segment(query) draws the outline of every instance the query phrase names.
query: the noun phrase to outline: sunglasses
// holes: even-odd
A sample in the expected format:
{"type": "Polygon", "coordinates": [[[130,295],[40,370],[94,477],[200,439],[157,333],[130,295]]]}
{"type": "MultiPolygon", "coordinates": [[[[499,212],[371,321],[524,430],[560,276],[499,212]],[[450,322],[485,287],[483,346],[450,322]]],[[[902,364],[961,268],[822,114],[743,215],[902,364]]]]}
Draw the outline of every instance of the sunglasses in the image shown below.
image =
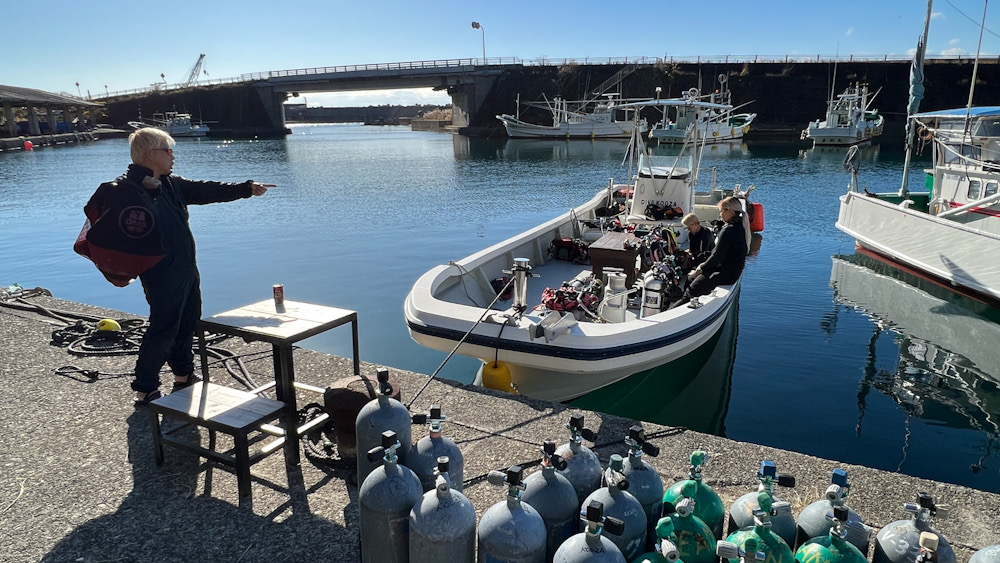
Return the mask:
{"type": "Polygon", "coordinates": [[[173,149],[171,148],[156,148],[150,150],[161,150],[167,152],[167,153],[172,155],[173,153],[173,149]]]}

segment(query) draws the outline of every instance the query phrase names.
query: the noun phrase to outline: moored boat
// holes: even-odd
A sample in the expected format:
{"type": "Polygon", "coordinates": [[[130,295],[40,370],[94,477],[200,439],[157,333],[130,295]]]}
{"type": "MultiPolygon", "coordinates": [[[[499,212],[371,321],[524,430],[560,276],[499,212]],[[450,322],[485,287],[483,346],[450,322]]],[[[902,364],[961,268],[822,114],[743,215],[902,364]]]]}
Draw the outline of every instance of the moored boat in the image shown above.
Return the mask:
{"type": "Polygon", "coordinates": [[[846,88],[844,92],[829,100],[825,119],[810,122],[801,135],[802,140],[812,139],[815,146],[848,146],[870,142],[883,132],[884,117],[877,110],[868,108],[879,92],[869,96],[868,85],[857,83],[846,88]]]}
{"type": "Polygon", "coordinates": [[[200,137],[208,135],[210,131],[209,126],[201,122],[195,123],[190,114],[173,111],[169,111],[164,113],[158,112],[153,114],[153,118],[147,122],[140,117],[140,121],[129,121],[128,125],[134,129],[146,127],[156,127],[168,133],[173,137],[200,137]]]}
{"type": "MultiPolygon", "coordinates": [[[[620,109],[621,100],[609,94],[602,100],[570,101],[557,97],[550,101],[546,98],[543,103],[528,103],[524,105],[545,110],[551,114],[552,125],[543,125],[526,122],[520,119],[520,102],[518,98],[518,109],[515,115],[504,114],[495,116],[503,123],[509,137],[514,139],[535,138],[630,138],[633,127],[633,121],[628,110],[620,109]]],[[[640,127],[644,133],[648,125],[645,121],[640,121],[640,127]]]]}
{"type": "Polygon", "coordinates": [[[856,149],[849,152],[844,166],[853,173],[849,191],[841,197],[837,228],[854,237],[859,246],[901,267],[991,304],[1000,304],[1000,264],[991,258],[1000,253],[1000,107],[971,107],[961,108],[921,113],[916,112],[922,90],[919,79],[922,75],[923,49],[931,14],[929,6],[927,20],[914,63],[914,86],[911,90],[907,135],[907,150],[902,182],[898,190],[875,192],[858,189],[856,149]],[[932,152],[932,168],[925,170],[924,190],[909,190],[908,166],[912,152],[928,146],[932,152]]]}
{"type": "MultiPolygon", "coordinates": [[[[691,133],[690,128],[698,127],[698,138],[705,144],[721,143],[741,139],[750,129],[752,123],[756,117],[757,113],[733,113],[734,107],[727,110],[697,108],[682,106],[672,109],[675,115],[671,116],[665,107],[661,108],[663,117],[650,129],[649,139],[664,144],[679,144],[684,142],[691,133]]],[[[715,92],[703,95],[698,88],[692,88],[683,94],[685,98],[727,105],[731,105],[731,92],[727,86],[727,75],[719,74],[720,89],[715,92]]]]}
{"type": "MultiPolygon", "coordinates": [[[[551,220],[465,258],[434,267],[418,279],[405,300],[404,313],[411,337],[423,346],[481,359],[485,363],[481,375],[485,385],[497,379],[502,387],[539,399],[566,401],[686,355],[709,341],[720,329],[738,298],[741,276],[735,283],[718,287],[687,305],[667,308],[680,294],[688,269],[675,245],[683,214],[694,211],[706,220],[718,213],[717,203],[728,195],[737,195],[749,215],[760,207],[747,201],[748,190],[716,188],[700,195],[695,193],[699,164],[695,141],[684,146],[692,154],[666,157],[646,154],[638,134],[632,135],[638,157],[628,182],[616,184],[613,180],[588,201],[551,220]]],[[[658,103],[700,104],[692,100],[662,100],[658,103]]],[[[749,220],[743,222],[749,240],[749,220]]]]}

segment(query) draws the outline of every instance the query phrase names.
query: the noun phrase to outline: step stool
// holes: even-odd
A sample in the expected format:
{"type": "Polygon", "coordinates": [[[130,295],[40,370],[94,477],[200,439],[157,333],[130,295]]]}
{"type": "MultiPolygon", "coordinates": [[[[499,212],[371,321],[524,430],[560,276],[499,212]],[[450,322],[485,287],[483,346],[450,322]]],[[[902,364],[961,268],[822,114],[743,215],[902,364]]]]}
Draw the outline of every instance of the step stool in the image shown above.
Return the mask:
{"type": "Polygon", "coordinates": [[[279,419],[284,412],[285,403],[259,396],[253,393],[205,382],[198,382],[193,385],[150,402],[149,407],[155,459],[158,466],[164,463],[163,444],[167,444],[234,468],[236,473],[240,499],[251,498],[250,467],[268,455],[280,450],[284,440],[280,438],[269,443],[251,456],[249,450],[249,433],[261,430],[263,424],[279,419]],[[207,428],[209,432],[209,449],[169,435],[186,425],[167,431],[161,430],[160,415],[166,422],[168,418],[207,428]],[[234,442],[232,453],[215,452],[216,431],[233,436],[234,442]]]}

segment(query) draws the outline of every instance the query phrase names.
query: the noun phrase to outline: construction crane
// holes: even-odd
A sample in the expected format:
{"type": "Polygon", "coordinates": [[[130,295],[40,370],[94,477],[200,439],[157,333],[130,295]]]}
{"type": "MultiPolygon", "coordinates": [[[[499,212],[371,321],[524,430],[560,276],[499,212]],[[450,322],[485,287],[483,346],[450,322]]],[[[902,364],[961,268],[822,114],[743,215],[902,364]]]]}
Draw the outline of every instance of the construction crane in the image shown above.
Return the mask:
{"type": "Polygon", "coordinates": [[[202,70],[204,60],[206,56],[205,54],[200,54],[198,59],[191,71],[187,80],[182,86],[190,86],[196,83],[202,70]]]}

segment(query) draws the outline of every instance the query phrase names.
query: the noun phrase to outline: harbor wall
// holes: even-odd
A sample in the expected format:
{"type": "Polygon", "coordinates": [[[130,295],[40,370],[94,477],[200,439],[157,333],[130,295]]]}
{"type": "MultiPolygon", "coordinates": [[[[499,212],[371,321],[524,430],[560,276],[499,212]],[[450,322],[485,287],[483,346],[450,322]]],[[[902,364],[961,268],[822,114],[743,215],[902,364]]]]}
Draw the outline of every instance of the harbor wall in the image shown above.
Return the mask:
{"type": "MultiPolygon", "coordinates": [[[[621,95],[626,98],[654,98],[656,86],[661,88],[660,98],[678,97],[701,82],[701,91],[706,93],[719,87],[718,76],[725,73],[734,105],[746,104],[742,111],[758,113],[748,137],[797,138],[809,121],[824,118],[832,87],[835,95],[854,82],[868,83],[871,92],[881,89],[871,106],[885,116],[887,133],[904,128],[909,87],[910,62],[900,61],[843,62],[821,62],[661,63],[640,66],[621,82],[621,95]]],[[[528,121],[546,124],[552,122],[546,111],[534,109],[526,110],[523,103],[558,96],[571,100],[585,99],[599,85],[622,69],[624,65],[571,65],[534,66],[504,71],[470,122],[471,130],[462,133],[485,136],[504,135],[503,126],[494,116],[502,113],[515,114],[518,94],[522,102],[521,117],[528,121]]],[[[925,111],[961,107],[967,104],[974,63],[971,59],[930,61],[925,64],[925,96],[920,108],[925,111]]],[[[973,105],[1000,105],[1000,59],[980,60],[973,105]]],[[[659,119],[659,110],[647,109],[644,115],[652,123],[659,119]]]]}

